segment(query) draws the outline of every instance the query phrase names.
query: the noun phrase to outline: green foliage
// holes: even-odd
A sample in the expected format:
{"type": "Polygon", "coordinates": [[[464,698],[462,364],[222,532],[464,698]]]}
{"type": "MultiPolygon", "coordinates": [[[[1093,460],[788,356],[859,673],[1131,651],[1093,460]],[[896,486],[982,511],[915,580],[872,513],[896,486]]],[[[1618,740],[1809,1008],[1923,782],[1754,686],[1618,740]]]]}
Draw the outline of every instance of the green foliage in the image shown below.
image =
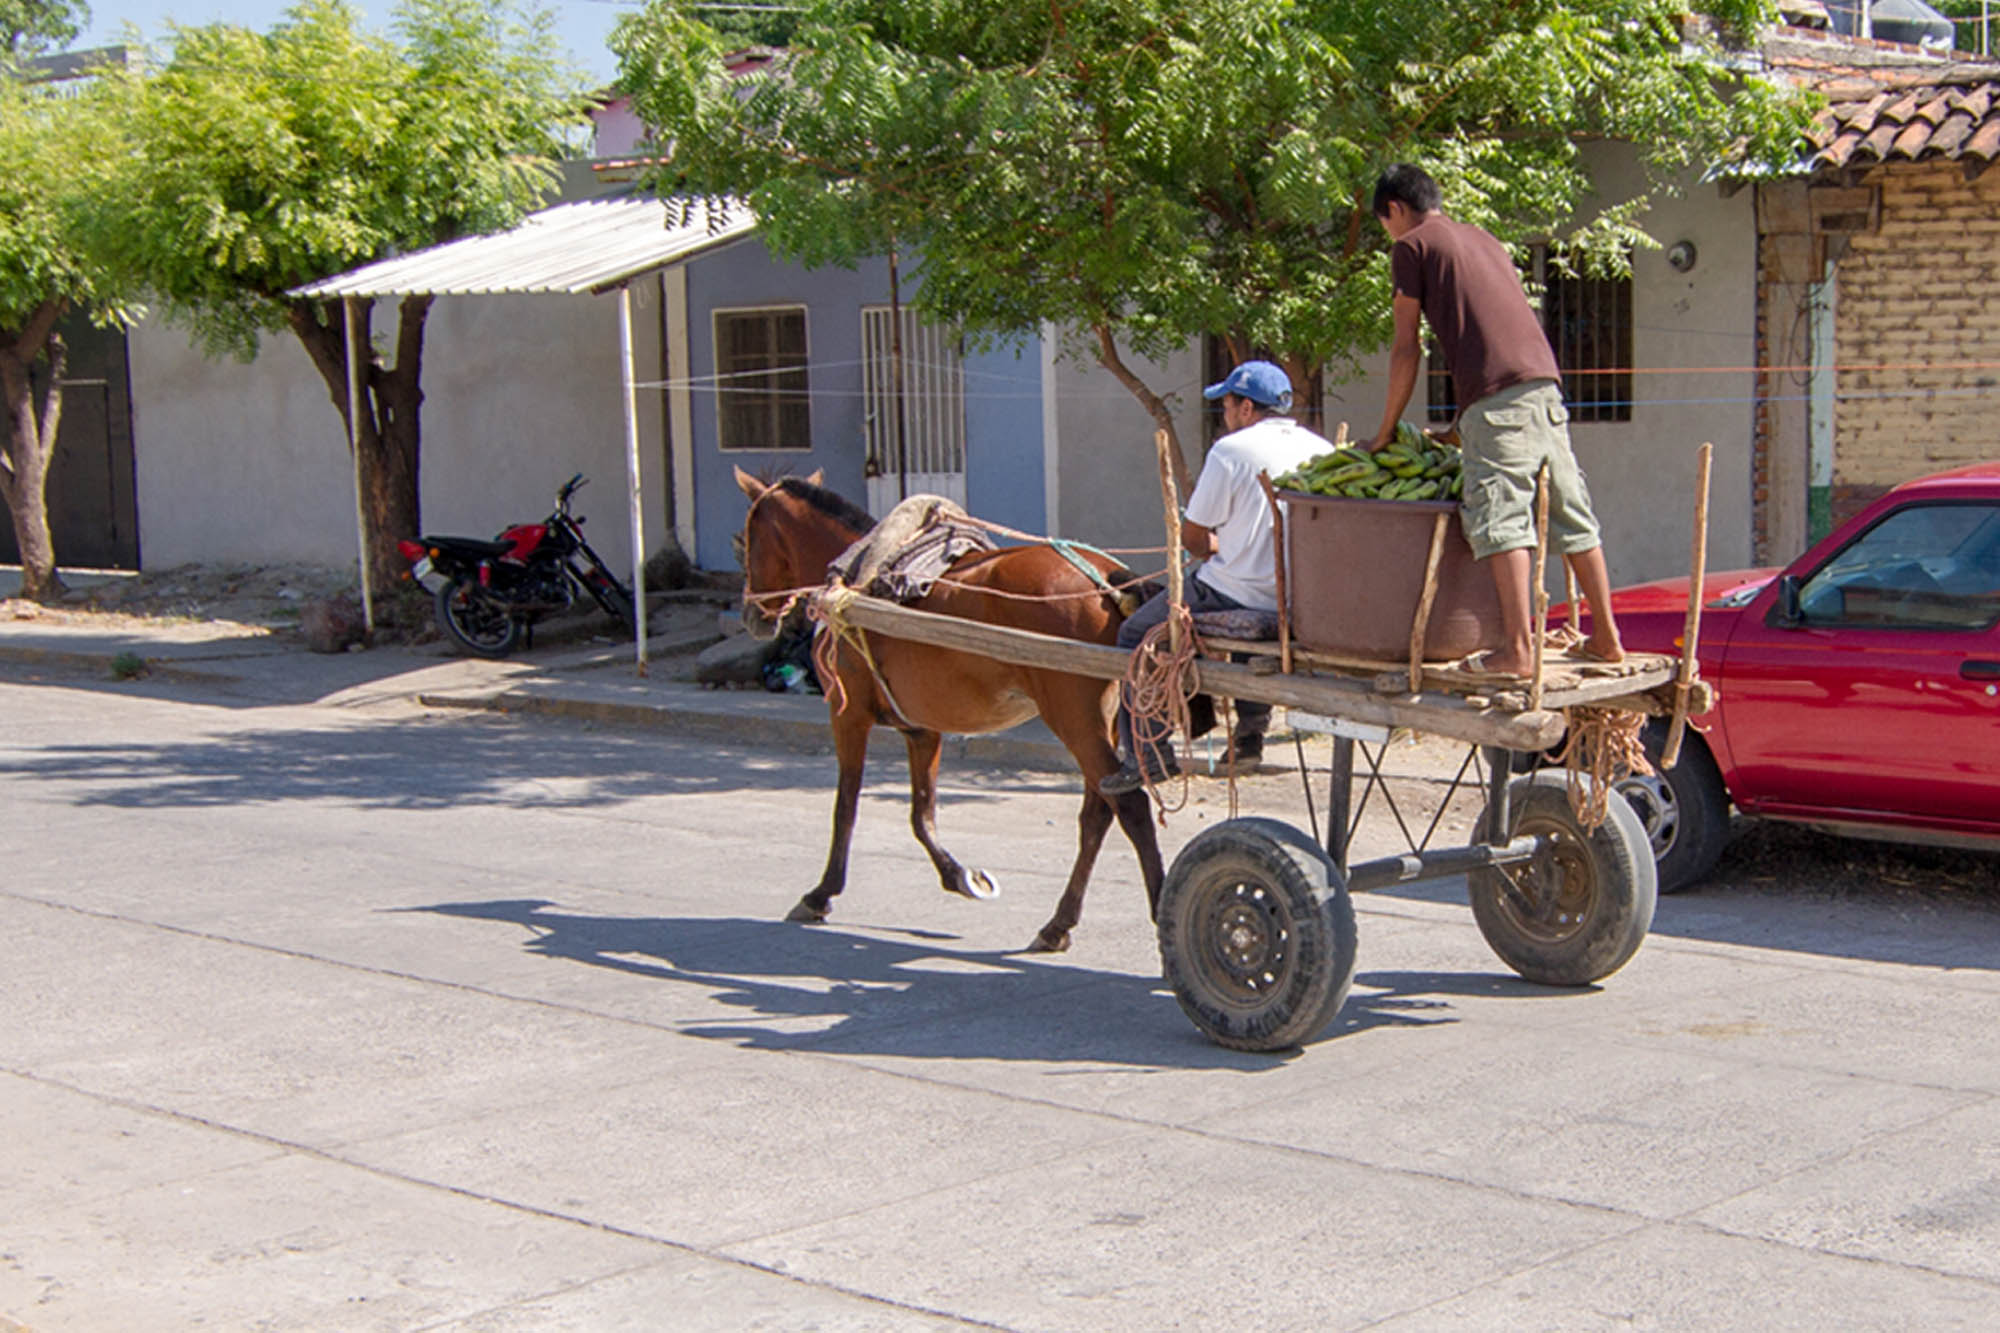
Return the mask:
{"type": "Polygon", "coordinates": [[[1610,263],[1639,238],[1644,195],[1593,217],[1578,144],[1601,135],[1638,145],[1656,190],[1723,160],[1783,161],[1795,151],[1808,109],[1798,99],[1730,72],[1715,32],[1751,32],[1770,16],[1767,0],[1710,0],[1708,27],[1683,24],[1684,0],[1440,0],[1084,0],[1038,7],[1007,0],[806,0],[788,55],[771,70],[735,81],[719,63],[732,44],[713,29],[699,0],[656,0],[614,33],[625,89],[674,153],[655,183],[663,190],[749,197],[775,250],[806,263],[850,263],[895,241],[921,258],[920,306],[979,335],[1027,330],[1042,321],[1109,328],[1142,352],[1161,353],[1203,333],[1230,335],[1308,366],[1350,363],[1388,337],[1387,239],[1367,211],[1375,172],[1394,159],[1421,162],[1446,185],[1447,209],[1513,240],[1554,236],[1592,264],[1610,263]]]}
{"type": "Polygon", "coordinates": [[[1955,44],[1957,50],[1990,54],[2000,50],[2000,11],[1988,0],[1927,0],[1933,9],[1954,20],[1955,44]]]}
{"type": "Polygon", "coordinates": [[[115,289],[98,257],[78,234],[78,217],[95,203],[102,184],[100,165],[116,158],[121,139],[116,107],[97,90],[88,87],[73,95],[53,96],[39,86],[22,84],[0,72],[0,330],[19,331],[34,312],[52,301],[90,309],[105,319],[122,317],[114,299],[115,289]]]}
{"type": "Polygon", "coordinates": [[[9,62],[63,48],[73,41],[89,17],[89,7],[78,0],[0,0],[0,68],[9,62]]]}
{"type": "Polygon", "coordinates": [[[173,29],[170,51],[118,83],[138,139],[95,217],[94,235],[212,350],[252,355],[260,333],[284,327],[287,289],[383,256],[509,225],[547,195],[566,125],[582,118],[584,84],[559,58],[547,16],[474,0],[411,0],[398,9],[395,39],[362,30],[357,13],[341,0],[301,0],[266,34],[226,25],[173,29]]]}
{"type": "Polygon", "coordinates": [[[150,674],[150,666],[142,656],[134,652],[124,651],[114,655],[109,664],[109,675],[116,680],[136,680],[150,674]]]}

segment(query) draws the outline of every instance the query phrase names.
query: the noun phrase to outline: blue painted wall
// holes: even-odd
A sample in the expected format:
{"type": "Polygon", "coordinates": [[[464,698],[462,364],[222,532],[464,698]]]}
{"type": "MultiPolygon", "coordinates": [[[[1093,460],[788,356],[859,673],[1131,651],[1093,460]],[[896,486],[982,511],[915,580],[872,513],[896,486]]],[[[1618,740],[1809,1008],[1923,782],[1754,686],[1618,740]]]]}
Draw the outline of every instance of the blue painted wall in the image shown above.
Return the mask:
{"type": "MultiPolygon", "coordinates": [[[[696,526],[696,563],[705,569],[734,569],[730,538],[740,530],[748,503],[732,479],[735,466],[757,475],[802,474],[824,468],[826,485],[861,505],[866,498],[862,425],[861,308],[890,299],[886,261],[869,261],[852,271],[835,268],[806,270],[774,260],[760,241],[751,239],[690,262],[687,276],[696,526]],[[718,445],[714,310],[781,305],[806,306],[811,404],[811,447],[797,450],[723,452],[718,445]]],[[[1041,425],[1039,344],[1033,340],[966,357],[968,509],[982,517],[1034,532],[1043,528],[1043,447],[1041,425]]],[[[905,268],[904,299],[916,289],[905,268]]]]}

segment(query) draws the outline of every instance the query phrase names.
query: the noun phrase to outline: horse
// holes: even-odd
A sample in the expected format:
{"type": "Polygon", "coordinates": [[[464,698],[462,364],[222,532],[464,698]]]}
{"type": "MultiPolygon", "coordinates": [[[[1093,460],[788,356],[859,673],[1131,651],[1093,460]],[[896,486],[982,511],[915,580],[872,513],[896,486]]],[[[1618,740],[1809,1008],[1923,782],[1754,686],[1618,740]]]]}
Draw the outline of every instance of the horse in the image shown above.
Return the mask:
{"type": "MultiPolygon", "coordinates": [[[[990,875],[964,867],[936,841],[936,784],[943,733],[977,734],[1002,730],[1039,715],[1066,747],[1084,778],[1077,851],[1063,895],[1027,951],[1061,952],[1080,918],[1088,878],[1114,813],[1139,857],[1148,903],[1155,916],[1164,871],[1145,791],[1107,799],[1096,784],[1117,768],[1105,701],[1111,683],[1066,672],[1007,664],[972,653],[864,632],[866,653],[842,635],[830,653],[835,680],[824,680],[839,770],[830,848],[822,878],[790,911],[788,921],[823,923],[844,884],[869,735],[877,724],[892,727],[905,737],[910,773],[913,833],[928,854],[946,891],[984,899],[996,891],[990,875]]],[[[737,468],[734,479],[750,501],[739,550],[746,578],[741,613],[745,628],[762,639],[776,635],[784,609],[799,591],[823,585],[829,565],[876,523],[864,510],[823,487],[821,472],[766,483],[737,468]]],[[[919,610],[1106,645],[1114,645],[1122,614],[1114,596],[1049,544],[971,552],[955,561],[927,595],[913,604],[919,610]]],[[[1099,552],[1080,552],[1110,583],[1130,581],[1130,572],[1099,552]]]]}

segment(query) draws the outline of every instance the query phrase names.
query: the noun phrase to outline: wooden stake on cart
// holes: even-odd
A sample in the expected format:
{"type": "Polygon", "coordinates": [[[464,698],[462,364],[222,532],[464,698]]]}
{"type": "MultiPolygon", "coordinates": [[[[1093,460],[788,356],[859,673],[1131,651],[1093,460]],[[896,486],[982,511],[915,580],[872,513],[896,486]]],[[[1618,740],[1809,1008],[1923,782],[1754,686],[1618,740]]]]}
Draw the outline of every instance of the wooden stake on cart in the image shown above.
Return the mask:
{"type": "Polygon", "coordinates": [[[1166,525],[1169,642],[1176,660],[1184,650],[1184,628],[1181,615],[1183,601],[1181,525],[1177,492],[1171,460],[1172,443],[1167,431],[1156,430],[1155,439],[1166,525]]]}
{"type": "Polygon", "coordinates": [[[1292,661],[1287,583],[1288,552],[1285,535],[1284,511],[1267,472],[1260,471],[1258,480],[1271,511],[1273,540],[1275,587],[1277,606],[1280,653],[1280,669],[1283,674],[1292,674],[1292,661]]]}
{"type": "Polygon", "coordinates": [[[1408,682],[1410,693],[1416,693],[1421,689],[1427,624],[1438,588],[1438,574],[1450,511],[1441,511],[1435,515],[1421,592],[1412,626],[1409,647],[1408,682]]]}
{"type": "Polygon", "coordinates": [[[1540,710],[1543,692],[1543,663],[1548,603],[1547,591],[1545,586],[1549,495],[1548,478],[1548,463],[1544,462],[1537,474],[1536,517],[1536,547],[1533,561],[1532,584],[1533,613],[1532,672],[1529,696],[1529,709],[1540,710]]]}
{"type": "Polygon", "coordinates": [[[1697,452],[1697,478],[1690,569],[1691,579],[1679,668],[1674,688],[1674,706],[1659,766],[1663,770],[1670,768],[1677,762],[1684,734],[1697,660],[1698,636],[1705,577],[1706,535],[1710,475],[1713,447],[1711,442],[1704,442],[1697,452]]]}

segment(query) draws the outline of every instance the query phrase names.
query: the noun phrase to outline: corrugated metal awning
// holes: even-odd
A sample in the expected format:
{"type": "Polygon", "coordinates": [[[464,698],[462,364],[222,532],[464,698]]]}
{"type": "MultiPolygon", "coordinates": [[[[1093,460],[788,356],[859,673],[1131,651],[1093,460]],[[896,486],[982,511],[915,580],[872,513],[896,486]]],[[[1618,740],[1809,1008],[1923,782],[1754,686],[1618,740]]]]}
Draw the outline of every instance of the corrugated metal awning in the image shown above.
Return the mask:
{"type": "Polygon", "coordinates": [[[754,215],[740,202],[711,209],[705,202],[646,198],[623,198],[562,204],[533,213],[507,231],[467,238],[374,263],[292,290],[293,297],[324,298],[521,293],[582,293],[607,291],[641,275],[743,237],[755,229],[754,215]]]}

